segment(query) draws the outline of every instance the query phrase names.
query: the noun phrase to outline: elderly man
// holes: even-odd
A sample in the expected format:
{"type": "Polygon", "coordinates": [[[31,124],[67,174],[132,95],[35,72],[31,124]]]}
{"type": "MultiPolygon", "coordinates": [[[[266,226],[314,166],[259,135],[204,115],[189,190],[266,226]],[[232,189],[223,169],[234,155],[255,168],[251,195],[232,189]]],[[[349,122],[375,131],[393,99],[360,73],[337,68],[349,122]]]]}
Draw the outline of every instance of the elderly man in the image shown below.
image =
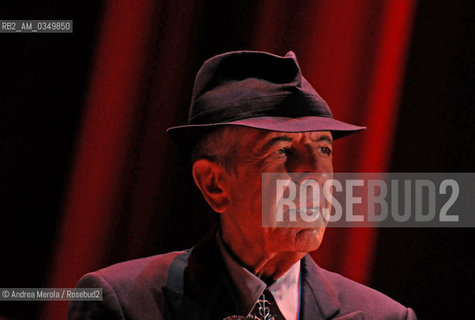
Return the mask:
{"type": "Polygon", "coordinates": [[[332,172],[332,140],[365,129],[333,119],[329,107],[302,75],[295,56],[291,51],[283,57],[263,52],[241,51],[221,54],[206,61],[196,77],[188,124],[168,129],[172,138],[182,146],[192,146],[192,172],[195,183],[210,206],[220,217],[220,223],[192,249],[120,263],[84,276],[77,286],[103,288],[104,298],[102,302],[72,302],[68,319],[415,319],[415,313],[383,294],[319,267],[307,253],[317,249],[321,243],[326,225],[288,228],[262,227],[262,172],[288,173],[332,172]]]}

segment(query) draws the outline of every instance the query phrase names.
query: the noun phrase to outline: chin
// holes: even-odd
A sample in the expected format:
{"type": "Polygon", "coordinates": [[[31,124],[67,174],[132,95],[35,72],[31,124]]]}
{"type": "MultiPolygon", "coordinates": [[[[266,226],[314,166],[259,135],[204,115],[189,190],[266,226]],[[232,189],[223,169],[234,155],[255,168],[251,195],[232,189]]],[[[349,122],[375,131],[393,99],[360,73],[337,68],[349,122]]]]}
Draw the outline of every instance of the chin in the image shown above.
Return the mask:
{"type": "Polygon", "coordinates": [[[320,246],[322,242],[325,229],[326,228],[310,229],[282,228],[283,229],[278,229],[273,232],[269,242],[268,251],[279,252],[309,252],[317,250],[320,246]]]}
{"type": "Polygon", "coordinates": [[[323,239],[324,229],[306,229],[300,230],[295,234],[295,251],[302,252],[309,252],[317,250],[321,244],[323,239]]]}

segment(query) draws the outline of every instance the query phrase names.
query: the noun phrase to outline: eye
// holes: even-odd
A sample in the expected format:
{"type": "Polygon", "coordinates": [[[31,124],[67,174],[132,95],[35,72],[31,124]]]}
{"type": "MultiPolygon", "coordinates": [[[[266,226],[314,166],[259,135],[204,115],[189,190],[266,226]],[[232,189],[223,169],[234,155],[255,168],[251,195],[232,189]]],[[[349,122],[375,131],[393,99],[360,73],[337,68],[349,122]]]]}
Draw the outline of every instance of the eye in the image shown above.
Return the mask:
{"type": "Polygon", "coordinates": [[[277,150],[277,152],[278,154],[287,155],[291,153],[292,152],[291,147],[285,146],[287,147],[283,147],[277,150]]]}
{"type": "Polygon", "coordinates": [[[323,153],[327,155],[331,155],[332,153],[332,152],[331,148],[324,146],[322,147],[320,147],[320,151],[323,153]]]}

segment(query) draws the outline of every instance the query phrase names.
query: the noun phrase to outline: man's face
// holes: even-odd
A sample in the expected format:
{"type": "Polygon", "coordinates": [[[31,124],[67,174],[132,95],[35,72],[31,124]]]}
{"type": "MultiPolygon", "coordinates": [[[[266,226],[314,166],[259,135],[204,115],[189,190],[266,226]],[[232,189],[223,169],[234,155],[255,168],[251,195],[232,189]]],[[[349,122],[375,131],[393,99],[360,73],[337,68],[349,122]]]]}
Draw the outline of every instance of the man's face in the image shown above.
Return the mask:
{"type": "Polygon", "coordinates": [[[235,167],[233,171],[229,173],[230,204],[228,210],[222,214],[222,222],[228,229],[233,228],[233,236],[244,237],[249,244],[270,252],[309,252],[317,249],[321,243],[325,228],[321,227],[295,228],[262,228],[262,173],[311,172],[333,172],[332,161],[332,137],[330,132],[326,131],[294,133],[275,132],[249,128],[243,128],[238,131],[238,148],[234,161],[235,167]]]}

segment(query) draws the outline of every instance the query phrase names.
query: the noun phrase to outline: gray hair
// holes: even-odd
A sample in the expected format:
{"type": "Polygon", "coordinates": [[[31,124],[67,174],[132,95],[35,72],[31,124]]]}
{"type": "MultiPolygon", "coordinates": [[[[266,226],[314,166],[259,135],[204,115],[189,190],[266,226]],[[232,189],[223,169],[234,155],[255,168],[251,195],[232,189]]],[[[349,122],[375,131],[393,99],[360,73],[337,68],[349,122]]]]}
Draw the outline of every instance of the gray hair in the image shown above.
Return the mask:
{"type": "Polygon", "coordinates": [[[222,166],[229,172],[235,170],[235,163],[234,159],[239,146],[239,141],[238,137],[240,136],[239,131],[243,129],[243,127],[234,125],[227,125],[218,128],[200,138],[194,147],[191,157],[191,164],[200,159],[206,159],[222,166]]]}

